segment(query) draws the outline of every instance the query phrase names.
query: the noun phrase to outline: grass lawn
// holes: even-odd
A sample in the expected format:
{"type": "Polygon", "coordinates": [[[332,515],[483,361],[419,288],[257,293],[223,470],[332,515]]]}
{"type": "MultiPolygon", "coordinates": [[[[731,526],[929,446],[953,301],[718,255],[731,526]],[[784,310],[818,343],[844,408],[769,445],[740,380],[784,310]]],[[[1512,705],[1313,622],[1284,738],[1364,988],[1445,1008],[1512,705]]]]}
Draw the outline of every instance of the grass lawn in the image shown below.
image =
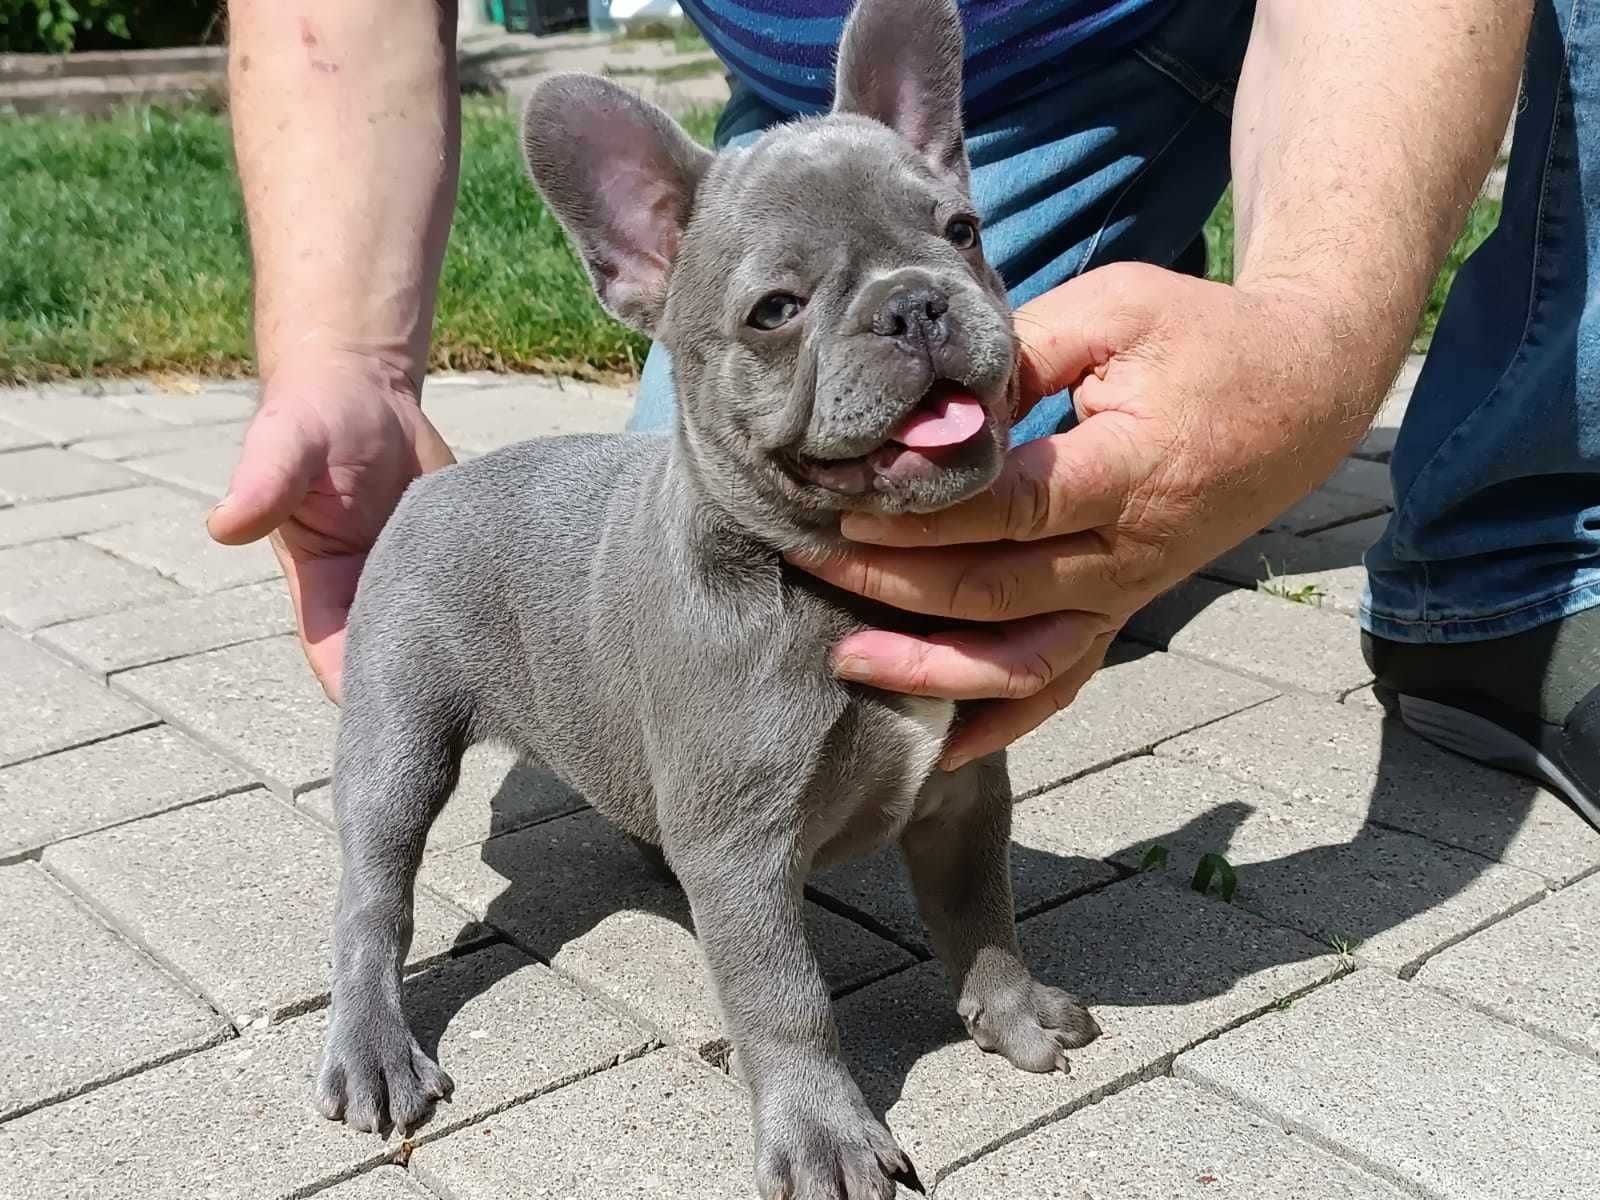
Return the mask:
{"type": "MultiPolygon", "coordinates": [[[[0,383],[64,376],[147,372],[248,373],[251,364],[248,251],[225,118],[201,110],[140,109],[104,121],[61,116],[0,119],[0,383]]],[[[433,360],[438,369],[552,369],[589,375],[629,373],[637,368],[646,342],[604,317],[558,226],[524,179],[513,118],[498,99],[469,98],[465,104],[462,183],[436,317],[433,360]]],[[[1482,202],[1435,289],[1419,338],[1430,334],[1453,270],[1498,220],[1498,203],[1482,202]]],[[[1214,279],[1232,277],[1232,212],[1226,197],[1206,229],[1214,279]]],[[[715,114],[707,112],[689,121],[695,135],[709,141],[715,114]]]]}

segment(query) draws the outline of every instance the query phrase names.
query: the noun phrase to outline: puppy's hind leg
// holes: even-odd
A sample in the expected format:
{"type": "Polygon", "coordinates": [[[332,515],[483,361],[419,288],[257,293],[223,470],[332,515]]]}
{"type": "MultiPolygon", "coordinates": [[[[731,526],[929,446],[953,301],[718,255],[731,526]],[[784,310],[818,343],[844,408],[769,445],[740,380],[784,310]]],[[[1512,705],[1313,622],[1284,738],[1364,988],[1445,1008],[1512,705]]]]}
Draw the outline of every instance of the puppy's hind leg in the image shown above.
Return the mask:
{"type": "Polygon", "coordinates": [[[401,1002],[401,973],[412,940],[414,884],[429,826],[456,785],[462,744],[462,726],[442,704],[413,688],[386,686],[347,671],[344,710],[336,751],[334,794],[344,865],[335,914],[332,1017],[316,1094],[323,1115],[369,1132],[414,1128],[452,1088],[452,1081],[419,1047],[407,1025],[401,1002]]]}

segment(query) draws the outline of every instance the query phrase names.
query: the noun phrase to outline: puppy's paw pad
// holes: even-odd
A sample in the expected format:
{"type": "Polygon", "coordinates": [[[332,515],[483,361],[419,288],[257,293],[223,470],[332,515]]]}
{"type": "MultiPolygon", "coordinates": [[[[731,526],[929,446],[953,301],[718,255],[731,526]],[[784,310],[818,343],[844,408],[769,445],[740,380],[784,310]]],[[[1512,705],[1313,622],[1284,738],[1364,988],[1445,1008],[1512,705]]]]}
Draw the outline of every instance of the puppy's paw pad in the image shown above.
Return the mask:
{"type": "Polygon", "coordinates": [[[963,1000],[958,1009],[974,1041],[986,1052],[1000,1053],[1019,1068],[1034,1072],[1071,1071],[1066,1051],[1087,1045],[1101,1034],[1100,1027],[1084,1006],[1074,997],[1064,991],[1030,980],[1025,986],[1008,989],[983,1001],[963,1000]]]}

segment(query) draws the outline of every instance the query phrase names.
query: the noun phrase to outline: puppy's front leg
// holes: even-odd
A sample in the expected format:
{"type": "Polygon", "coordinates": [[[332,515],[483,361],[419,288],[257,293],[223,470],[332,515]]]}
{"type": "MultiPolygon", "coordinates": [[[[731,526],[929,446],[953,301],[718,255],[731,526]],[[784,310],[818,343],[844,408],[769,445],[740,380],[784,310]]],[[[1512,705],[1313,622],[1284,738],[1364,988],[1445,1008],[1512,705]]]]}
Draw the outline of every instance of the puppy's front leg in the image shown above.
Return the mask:
{"type": "Polygon", "coordinates": [[[1066,1051],[1089,1043],[1101,1032],[1092,1017],[1072,995],[1036,981],[1023,961],[1017,937],[1009,863],[1012,794],[1003,756],[994,754],[951,775],[937,775],[928,783],[927,816],[911,822],[900,841],[924,922],[958,996],[958,1011],[973,1038],[984,1051],[999,1052],[1020,1069],[1039,1072],[1069,1069],[1066,1051]]]}
{"type": "Polygon", "coordinates": [[[897,1181],[922,1191],[910,1160],[870,1109],[841,1059],[829,996],[804,930],[802,888],[805,866],[794,842],[775,834],[710,840],[683,838],[668,846],[668,859],[690,898],[697,934],[753,1101],[757,1186],[764,1200],[890,1200],[897,1181]]]}

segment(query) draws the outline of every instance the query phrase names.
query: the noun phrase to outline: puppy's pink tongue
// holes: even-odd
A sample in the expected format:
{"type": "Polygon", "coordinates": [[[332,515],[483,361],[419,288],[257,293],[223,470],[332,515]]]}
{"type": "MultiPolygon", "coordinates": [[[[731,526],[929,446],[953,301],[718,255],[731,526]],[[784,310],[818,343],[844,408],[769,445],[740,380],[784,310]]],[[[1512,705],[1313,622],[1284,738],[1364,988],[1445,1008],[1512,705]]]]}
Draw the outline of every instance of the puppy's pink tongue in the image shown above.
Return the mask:
{"type": "Polygon", "coordinates": [[[975,397],[960,392],[935,396],[921,405],[888,435],[891,440],[911,448],[932,448],[954,446],[969,440],[983,428],[986,416],[984,408],[975,397]]]}

